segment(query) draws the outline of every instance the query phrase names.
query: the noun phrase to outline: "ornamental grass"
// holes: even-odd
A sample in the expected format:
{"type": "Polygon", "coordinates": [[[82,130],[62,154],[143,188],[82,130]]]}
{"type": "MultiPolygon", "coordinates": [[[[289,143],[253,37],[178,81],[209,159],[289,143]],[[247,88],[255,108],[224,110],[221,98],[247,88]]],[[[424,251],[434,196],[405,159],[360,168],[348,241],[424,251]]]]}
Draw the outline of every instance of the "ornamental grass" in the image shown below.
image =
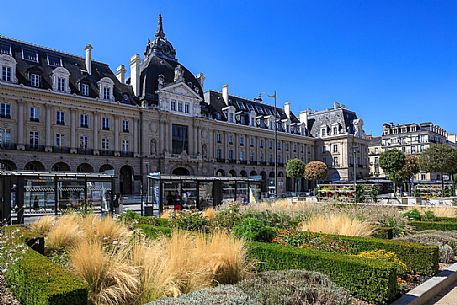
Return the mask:
{"type": "Polygon", "coordinates": [[[75,246],[83,237],[83,233],[79,225],[79,216],[72,214],[68,214],[60,217],[48,233],[46,240],[46,247],[50,249],[68,249],[75,246]]]}
{"type": "Polygon", "coordinates": [[[39,219],[32,223],[31,228],[33,232],[39,235],[47,235],[56,222],[55,218],[56,217],[47,215],[45,216],[39,218],[39,219]]]}
{"type": "Polygon", "coordinates": [[[368,222],[356,219],[345,214],[342,213],[338,214],[314,215],[308,220],[300,224],[301,230],[319,233],[349,236],[369,236],[373,233],[373,229],[372,225],[368,222]]]}

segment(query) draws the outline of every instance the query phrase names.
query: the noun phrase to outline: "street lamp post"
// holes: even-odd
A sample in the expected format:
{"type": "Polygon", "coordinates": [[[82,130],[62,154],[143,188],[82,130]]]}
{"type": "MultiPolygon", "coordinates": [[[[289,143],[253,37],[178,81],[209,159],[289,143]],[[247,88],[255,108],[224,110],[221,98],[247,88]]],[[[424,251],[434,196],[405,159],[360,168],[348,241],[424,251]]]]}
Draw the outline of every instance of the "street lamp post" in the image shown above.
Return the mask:
{"type": "Polygon", "coordinates": [[[278,149],[277,144],[277,100],[277,93],[275,89],[273,95],[267,95],[267,97],[275,99],[274,100],[274,139],[275,137],[274,154],[275,159],[274,166],[274,170],[275,176],[274,181],[274,188],[275,196],[278,197],[278,181],[277,166],[278,158],[277,153],[278,149]]]}
{"type": "Polygon", "coordinates": [[[353,175],[354,185],[356,185],[357,174],[356,171],[356,155],[357,151],[356,148],[353,148],[353,175]]]}

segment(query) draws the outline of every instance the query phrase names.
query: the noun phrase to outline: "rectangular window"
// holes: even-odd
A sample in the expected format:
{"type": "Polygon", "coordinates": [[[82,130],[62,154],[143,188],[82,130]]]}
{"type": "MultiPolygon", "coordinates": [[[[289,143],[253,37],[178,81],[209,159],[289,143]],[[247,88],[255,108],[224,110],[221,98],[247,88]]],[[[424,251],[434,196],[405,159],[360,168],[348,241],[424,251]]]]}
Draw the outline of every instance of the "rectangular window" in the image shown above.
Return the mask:
{"type": "Polygon", "coordinates": [[[12,71],[11,67],[7,66],[2,66],[2,81],[12,82],[11,81],[12,71]]]}
{"type": "Polygon", "coordinates": [[[55,146],[59,147],[63,147],[65,142],[64,141],[64,135],[59,133],[56,133],[55,142],[55,146]]]}
{"type": "Polygon", "coordinates": [[[171,111],[176,111],[177,107],[176,109],[176,101],[175,100],[171,100],[171,111]]]}
{"type": "Polygon", "coordinates": [[[127,120],[123,120],[122,124],[122,128],[123,132],[128,133],[129,131],[129,121],[127,120]]]}
{"type": "Polygon", "coordinates": [[[41,78],[40,75],[36,74],[30,74],[30,85],[34,87],[40,87],[40,86],[41,81],[40,83],[41,78]]]}
{"type": "Polygon", "coordinates": [[[220,133],[217,133],[216,135],[216,139],[217,143],[221,143],[221,138],[222,138],[220,133]]]}
{"type": "Polygon", "coordinates": [[[190,113],[190,105],[191,104],[187,103],[185,105],[185,113],[190,113]]]}
{"type": "Polygon", "coordinates": [[[58,85],[57,90],[61,92],[65,92],[66,90],[66,79],[61,77],[58,77],[58,85]]]}
{"type": "Polygon", "coordinates": [[[111,100],[111,88],[106,86],[104,86],[103,89],[103,98],[106,100],[111,100]]]}
{"type": "Polygon", "coordinates": [[[240,151],[240,161],[244,161],[244,152],[242,151],[240,151]]]}
{"type": "Polygon", "coordinates": [[[62,65],[61,62],[61,58],[56,56],[53,56],[48,54],[47,56],[48,64],[49,65],[54,67],[58,67],[62,65]]]}
{"type": "Polygon", "coordinates": [[[323,128],[321,130],[321,137],[324,137],[325,135],[326,130],[327,129],[323,128]]]}
{"type": "Polygon", "coordinates": [[[337,127],[333,127],[333,135],[337,135],[338,133],[338,128],[337,127]]]}
{"type": "Polygon", "coordinates": [[[260,140],[260,148],[263,148],[264,146],[264,140],[262,140],[264,139],[260,140]]]}
{"type": "Polygon", "coordinates": [[[107,139],[103,138],[102,141],[101,149],[105,151],[108,151],[109,149],[109,139],[107,139]]]}
{"type": "Polygon", "coordinates": [[[11,46],[6,44],[0,44],[0,54],[6,54],[11,55],[11,46]]]}
{"type": "Polygon", "coordinates": [[[12,130],[3,128],[1,129],[0,130],[0,145],[2,148],[9,147],[11,143],[11,131],[12,130]]]}
{"type": "Polygon", "coordinates": [[[244,145],[244,136],[241,135],[239,139],[239,143],[241,147],[242,146],[244,145]]]}
{"type": "Polygon", "coordinates": [[[182,102],[178,102],[178,112],[183,112],[183,103],[182,102]]]}
{"type": "Polygon", "coordinates": [[[188,152],[188,127],[183,125],[173,124],[172,127],[172,153],[175,154],[180,154],[185,151],[186,152],[188,152]]]}
{"type": "Polygon", "coordinates": [[[0,117],[3,118],[11,118],[11,105],[7,103],[1,103],[0,106],[0,117]]]}
{"type": "Polygon", "coordinates": [[[39,136],[38,131],[30,131],[29,136],[29,141],[30,147],[35,148],[37,148],[39,143],[39,136]]]}
{"type": "Polygon", "coordinates": [[[88,148],[88,137],[84,135],[81,135],[80,138],[80,149],[85,150],[89,149],[88,148]]]}
{"type": "Polygon", "coordinates": [[[272,149],[273,147],[273,142],[271,139],[269,142],[269,149],[272,149]]]}
{"type": "Polygon", "coordinates": [[[30,110],[30,121],[33,122],[39,122],[39,108],[35,107],[31,107],[30,110]]]}
{"type": "Polygon", "coordinates": [[[61,125],[65,125],[65,113],[62,111],[57,111],[56,114],[56,124],[61,125]]]}
{"type": "Polygon", "coordinates": [[[234,151],[233,150],[229,150],[229,160],[234,160],[234,151]]]}
{"type": "Polygon", "coordinates": [[[338,151],[338,146],[339,145],[335,144],[333,146],[333,153],[337,153],[338,151]]]}
{"type": "Polygon", "coordinates": [[[271,153],[269,156],[269,163],[272,163],[273,161],[273,156],[271,153]]]}
{"type": "Polygon", "coordinates": [[[251,122],[251,126],[255,127],[256,123],[255,125],[255,119],[253,116],[250,121],[251,122]]]}
{"type": "Polygon", "coordinates": [[[252,148],[254,145],[254,138],[252,137],[249,138],[249,143],[252,148]]]}
{"type": "Polygon", "coordinates": [[[89,96],[89,85],[87,84],[81,84],[81,95],[84,96],[89,96]]]}
{"type": "Polygon", "coordinates": [[[249,161],[252,162],[254,161],[254,152],[250,152],[249,161]]]}
{"type": "Polygon", "coordinates": [[[233,144],[233,135],[229,135],[228,140],[228,144],[233,144]]]}
{"type": "Polygon", "coordinates": [[[230,123],[234,123],[234,114],[230,112],[228,116],[228,120],[230,123]]]}
{"type": "Polygon", "coordinates": [[[122,140],[122,152],[128,152],[129,150],[129,141],[127,140],[122,140]]]}
{"type": "Polygon", "coordinates": [[[38,62],[38,55],[37,51],[32,50],[28,49],[22,49],[23,59],[26,60],[32,61],[34,62],[38,62]]]}
{"type": "Polygon", "coordinates": [[[338,157],[334,157],[334,161],[333,159],[334,163],[334,167],[339,167],[339,162],[338,157]]]}
{"type": "Polygon", "coordinates": [[[80,127],[83,128],[88,128],[88,115],[86,114],[81,114],[80,117],[80,127]]]}
{"type": "Polygon", "coordinates": [[[109,118],[103,117],[102,120],[102,129],[104,130],[108,130],[110,129],[109,122],[109,118]]]}
{"type": "Polygon", "coordinates": [[[220,159],[218,160],[222,159],[222,150],[221,149],[217,149],[217,153],[216,156],[217,154],[217,159],[220,159]]]}

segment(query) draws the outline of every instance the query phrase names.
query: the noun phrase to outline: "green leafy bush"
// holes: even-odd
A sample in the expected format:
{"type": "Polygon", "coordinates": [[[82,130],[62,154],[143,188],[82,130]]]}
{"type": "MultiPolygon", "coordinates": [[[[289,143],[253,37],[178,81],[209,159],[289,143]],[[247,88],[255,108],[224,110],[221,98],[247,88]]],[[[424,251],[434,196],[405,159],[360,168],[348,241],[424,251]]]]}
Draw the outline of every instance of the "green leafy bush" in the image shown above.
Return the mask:
{"type": "Polygon", "coordinates": [[[269,271],[256,274],[254,277],[241,281],[236,285],[252,299],[256,301],[260,304],[273,305],[279,304],[298,305],[328,304],[339,305],[347,305],[351,304],[351,297],[347,291],[343,288],[338,287],[325,276],[319,273],[302,270],[281,270],[279,271],[269,271]]]}
{"type": "Polygon", "coordinates": [[[273,238],[274,234],[274,230],[268,226],[262,221],[255,218],[244,218],[241,222],[233,227],[233,232],[235,236],[246,239],[250,241],[261,241],[270,242],[273,238]]]}
{"type": "Polygon", "coordinates": [[[403,237],[398,239],[400,240],[435,245],[439,246],[439,261],[443,263],[447,263],[451,261],[454,257],[454,253],[457,253],[457,238],[451,235],[445,234],[450,231],[445,232],[435,231],[421,231],[416,234],[403,237]]]}
{"type": "Polygon", "coordinates": [[[247,210],[243,212],[242,217],[245,218],[255,218],[263,222],[267,225],[271,227],[282,228],[286,228],[290,226],[291,226],[291,217],[288,215],[284,213],[276,213],[269,210],[260,211],[252,210],[247,210]]]}
{"type": "Polygon", "coordinates": [[[426,211],[424,215],[421,218],[421,220],[426,221],[435,221],[436,219],[436,217],[433,211],[429,210],[427,211],[426,211]]]}
{"type": "Polygon", "coordinates": [[[457,222],[453,221],[447,221],[449,220],[443,221],[426,221],[412,220],[414,221],[410,221],[410,225],[417,231],[431,230],[446,231],[450,231],[457,230],[457,222]]]}
{"type": "Polygon", "coordinates": [[[178,298],[166,298],[146,304],[147,305],[217,305],[261,305],[252,300],[240,289],[232,285],[220,285],[213,288],[208,288],[184,295],[178,298]]]}
{"type": "Polygon", "coordinates": [[[294,228],[279,230],[277,231],[275,236],[271,242],[284,245],[288,245],[296,247],[302,247],[306,244],[309,244],[314,237],[314,233],[307,231],[300,230],[294,227],[294,228]]]}
{"type": "Polygon", "coordinates": [[[139,224],[147,224],[157,226],[170,226],[170,223],[168,219],[161,218],[153,216],[143,216],[137,215],[134,211],[130,210],[127,210],[126,212],[119,216],[119,219],[126,224],[134,224],[132,225],[139,224]]]}
{"type": "Polygon", "coordinates": [[[179,212],[172,216],[171,221],[171,225],[176,228],[181,230],[196,231],[200,231],[205,232],[209,231],[209,219],[200,212],[198,211],[196,212],[192,211],[184,210],[179,212]]]}
{"type": "Polygon", "coordinates": [[[168,227],[164,227],[156,226],[145,224],[141,224],[136,226],[137,228],[141,229],[146,237],[154,239],[159,237],[162,236],[171,236],[172,232],[172,228],[168,227]]]}
{"type": "Polygon", "coordinates": [[[240,211],[240,204],[231,204],[226,207],[222,208],[218,210],[215,217],[211,222],[211,227],[215,229],[227,229],[231,230],[234,226],[240,222],[242,218],[240,211]]]}
{"type": "Polygon", "coordinates": [[[364,258],[346,255],[338,253],[324,252],[311,249],[305,249],[274,244],[255,242],[249,243],[249,252],[251,257],[261,262],[258,265],[259,271],[294,269],[303,269],[322,273],[329,277],[334,283],[347,289],[353,295],[370,302],[385,303],[395,298],[398,293],[396,266],[391,263],[364,258]]]}
{"type": "Polygon", "coordinates": [[[411,209],[413,210],[408,211],[403,214],[404,216],[405,217],[410,220],[421,220],[421,216],[420,212],[416,209],[411,209]]]}

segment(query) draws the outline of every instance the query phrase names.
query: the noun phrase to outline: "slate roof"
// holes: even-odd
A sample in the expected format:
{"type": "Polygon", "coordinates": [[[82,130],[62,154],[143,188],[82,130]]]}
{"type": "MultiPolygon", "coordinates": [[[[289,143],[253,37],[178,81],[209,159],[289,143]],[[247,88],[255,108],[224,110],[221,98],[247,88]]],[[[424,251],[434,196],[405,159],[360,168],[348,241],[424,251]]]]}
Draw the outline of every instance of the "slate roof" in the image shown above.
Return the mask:
{"type": "Polygon", "coordinates": [[[345,108],[333,108],[325,110],[316,112],[311,112],[308,116],[308,129],[313,137],[319,137],[321,127],[326,126],[330,128],[336,124],[340,127],[343,132],[348,132],[349,134],[353,134],[355,130],[352,121],[357,118],[356,113],[345,108]]]}
{"type": "MultiPolygon", "coordinates": [[[[235,109],[235,113],[240,112],[248,114],[252,110],[256,111],[256,116],[265,116],[274,115],[274,107],[266,104],[257,99],[251,100],[235,96],[229,95],[229,106],[233,106],[235,109]]],[[[227,117],[224,116],[223,108],[227,107],[222,97],[222,93],[216,91],[210,90],[205,93],[206,101],[209,105],[209,113],[216,117],[217,112],[221,114],[220,118],[216,118],[223,121],[227,121],[227,117]]],[[[278,117],[282,119],[287,119],[287,115],[282,108],[277,107],[278,117]]],[[[290,116],[291,123],[300,123],[299,119],[291,112],[290,116]]],[[[249,125],[248,120],[245,125],[249,125]]]]}
{"type": "Polygon", "coordinates": [[[25,42],[20,41],[0,35],[0,44],[11,46],[11,55],[17,61],[16,74],[19,84],[30,86],[28,74],[33,73],[39,74],[41,77],[40,89],[52,89],[52,80],[51,76],[53,71],[57,66],[51,66],[48,62],[48,56],[61,59],[61,66],[70,71],[70,82],[69,84],[71,92],[81,96],[79,82],[83,82],[89,84],[89,96],[94,98],[99,97],[98,87],[97,82],[105,77],[109,77],[114,83],[113,95],[116,101],[129,104],[136,104],[137,100],[134,95],[131,87],[125,84],[121,84],[107,64],[92,60],[92,74],[90,75],[86,72],[85,58],[25,42]],[[38,54],[38,62],[23,59],[23,50],[36,51],[38,54]],[[128,99],[123,99],[125,94],[128,99]]]}

